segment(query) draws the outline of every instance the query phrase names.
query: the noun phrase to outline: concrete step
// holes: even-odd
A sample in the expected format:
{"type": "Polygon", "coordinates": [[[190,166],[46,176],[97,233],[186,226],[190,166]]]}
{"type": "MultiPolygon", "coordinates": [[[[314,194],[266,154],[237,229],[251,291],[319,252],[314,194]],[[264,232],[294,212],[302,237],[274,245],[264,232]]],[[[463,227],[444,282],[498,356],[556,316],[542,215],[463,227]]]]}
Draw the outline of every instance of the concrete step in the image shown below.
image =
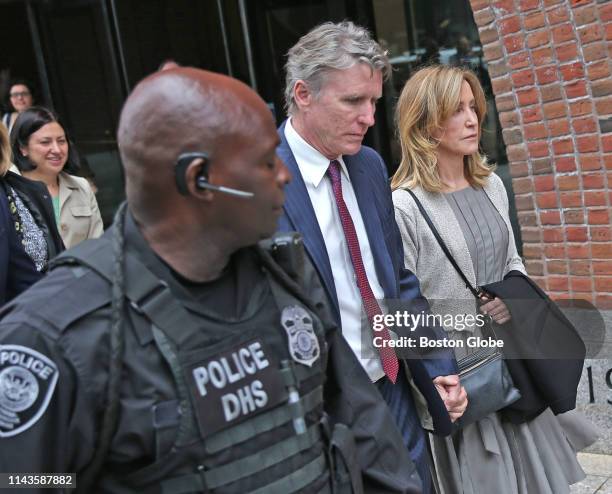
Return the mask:
{"type": "Polygon", "coordinates": [[[578,453],[578,460],[587,475],[612,476],[612,455],[608,455],[588,453],[578,453]]]}

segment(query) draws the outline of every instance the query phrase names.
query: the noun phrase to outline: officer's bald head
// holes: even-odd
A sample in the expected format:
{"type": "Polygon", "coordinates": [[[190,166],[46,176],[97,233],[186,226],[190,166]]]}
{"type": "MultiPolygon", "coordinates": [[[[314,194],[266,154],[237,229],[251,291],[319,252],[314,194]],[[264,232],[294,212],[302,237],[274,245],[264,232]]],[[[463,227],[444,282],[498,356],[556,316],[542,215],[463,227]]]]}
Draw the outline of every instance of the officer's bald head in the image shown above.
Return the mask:
{"type": "Polygon", "coordinates": [[[178,68],[156,73],[139,83],[127,100],[121,114],[118,133],[118,144],[126,174],[126,192],[132,211],[141,211],[140,217],[154,218],[179,198],[174,178],[174,166],[179,155],[186,152],[205,152],[214,155],[218,147],[253,134],[259,128],[258,119],[270,118],[270,113],[261,98],[246,85],[230,77],[193,68],[178,68]]]}

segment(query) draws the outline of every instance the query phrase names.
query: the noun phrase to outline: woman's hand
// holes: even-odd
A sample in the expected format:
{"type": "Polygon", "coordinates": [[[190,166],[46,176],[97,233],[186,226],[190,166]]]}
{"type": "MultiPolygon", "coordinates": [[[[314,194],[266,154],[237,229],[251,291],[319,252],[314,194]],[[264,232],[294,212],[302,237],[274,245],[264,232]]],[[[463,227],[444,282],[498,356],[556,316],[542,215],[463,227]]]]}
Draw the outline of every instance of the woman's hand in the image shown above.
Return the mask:
{"type": "Polygon", "coordinates": [[[511,320],[511,316],[509,311],[507,307],[504,302],[500,299],[496,297],[494,299],[490,299],[486,297],[482,297],[481,299],[484,303],[480,306],[480,310],[484,315],[489,315],[494,322],[501,325],[511,320]]]}
{"type": "Polygon", "coordinates": [[[450,417],[451,421],[454,422],[460,418],[466,410],[468,403],[468,397],[465,388],[461,384],[458,375],[449,375],[445,376],[439,376],[432,380],[445,405],[450,417]]]}

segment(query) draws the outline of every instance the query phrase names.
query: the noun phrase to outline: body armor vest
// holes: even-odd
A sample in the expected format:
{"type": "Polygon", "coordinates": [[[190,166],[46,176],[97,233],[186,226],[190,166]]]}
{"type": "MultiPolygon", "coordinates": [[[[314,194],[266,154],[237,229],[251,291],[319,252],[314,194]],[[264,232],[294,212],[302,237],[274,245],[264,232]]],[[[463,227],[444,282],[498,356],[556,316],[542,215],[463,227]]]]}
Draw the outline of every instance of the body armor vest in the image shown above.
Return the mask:
{"type": "MultiPolygon", "coordinates": [[[[203,317],[189,312],[171,292],[166,283],[158,278],[135,256],[128,253],[125,260],[125,294],[132,308],[150,321],[155,343],[169,366],[175,383],[177,399],[156,405],[153,409],[157,446],[163,452],[154,463],[125,475],[108,477],[102,473],[99,487],[110,492],[125,492],[126,488],[139,492],[169,494],[205,493],[268,494],[322,492],[352,492],[359,492],[360,474],[338,459],[354,456],[354,445],[350,431],[344,426],[335,426],[333,433],[328,430],[323,409],[323,389],[327,355],[325,329],[320,319],[299,294],[292,293],[282,281],[283,270],[272,264],[264,265],[269,291],[259,314],[229,331],[221,331],[203,317]],[[270,309],[278,314],[275,325],[261,323],[260,319],[270,320],[270,309]]],[[[113,259],[108,248],[84,248],[62,256],[56,264],[79,264],[88,266],[110,282],[113,259]]]]}

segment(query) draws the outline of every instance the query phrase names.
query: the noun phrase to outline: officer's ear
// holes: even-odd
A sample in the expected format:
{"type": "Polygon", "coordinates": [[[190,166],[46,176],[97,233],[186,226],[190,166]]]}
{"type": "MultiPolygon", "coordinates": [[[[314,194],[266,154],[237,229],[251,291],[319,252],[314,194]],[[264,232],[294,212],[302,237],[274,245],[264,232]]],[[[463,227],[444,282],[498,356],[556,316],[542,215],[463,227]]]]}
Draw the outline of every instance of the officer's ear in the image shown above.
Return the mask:
{"type": "Polygon", "coordinates": [[[205,199],[210,200],[213,196],[210,190],[201,185],[206,184],[208,180],[207,167],[208,169],[208,155],[205,153],[185,153],[180,156],[175,167],[175,176],[177,189],[183,195],[188,195],[205,199]]]}

